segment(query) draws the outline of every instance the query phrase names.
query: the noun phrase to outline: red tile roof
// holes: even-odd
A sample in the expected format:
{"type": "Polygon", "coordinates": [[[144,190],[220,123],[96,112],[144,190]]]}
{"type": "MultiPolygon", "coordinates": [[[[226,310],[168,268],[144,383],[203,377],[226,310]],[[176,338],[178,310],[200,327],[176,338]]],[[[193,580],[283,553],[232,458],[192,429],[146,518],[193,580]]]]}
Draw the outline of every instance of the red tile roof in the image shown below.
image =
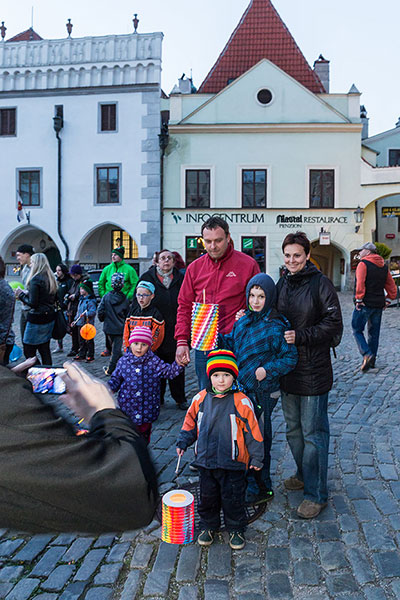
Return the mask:
{"type": "Polygon", "coordinates": [[[268,59],[311,91],[315,93],[321,93],[325,91],[317,74],[312,70],[283,21],[269,0],[251,0],[249,5],[218,59],[199,88],[198,93],[216,93],[228,85],[230,81],[238,77],[264,58],[268,59]]]}
{"type": "Polygon", "coordinates": [[[9,42],[30,41],[36,41],[44,39],[31,28],[30,28],[25,31],[22,32],[7,40],[5,41],[9,42]]]}

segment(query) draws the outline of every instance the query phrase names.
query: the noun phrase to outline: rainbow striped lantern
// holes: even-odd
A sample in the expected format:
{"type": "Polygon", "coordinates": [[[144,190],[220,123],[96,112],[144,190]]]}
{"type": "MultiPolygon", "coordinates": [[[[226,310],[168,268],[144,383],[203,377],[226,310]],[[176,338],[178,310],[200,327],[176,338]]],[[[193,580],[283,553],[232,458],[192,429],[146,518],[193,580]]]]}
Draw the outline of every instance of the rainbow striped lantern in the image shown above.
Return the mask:
{"type": "Polygon", "coordinates": [[[194,302],[192,310],[191,331],[191,347],[201,351],[209,351],[215,349],[217,346],[218,328],[218,319],[219,309],[218,304],[210,304],[194,302]]]}
{"type": "Polygon", "coordinates": [[[193,541],[194,537],[194,498],[192,494],[185,490],[172,490],[164,495],[162,501],[162,541],[173,544],[187,544],[193,541]]]}

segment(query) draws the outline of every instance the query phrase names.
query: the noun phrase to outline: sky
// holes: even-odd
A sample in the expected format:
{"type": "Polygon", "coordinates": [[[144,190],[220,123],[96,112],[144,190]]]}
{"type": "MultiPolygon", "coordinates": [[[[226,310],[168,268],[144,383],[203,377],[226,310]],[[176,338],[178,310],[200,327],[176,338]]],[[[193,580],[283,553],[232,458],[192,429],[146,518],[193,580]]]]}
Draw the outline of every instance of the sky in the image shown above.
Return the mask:
{"type": "MultiPolygon", "coordinates": [[[[140,20],[138,33],[164,32],[162,87],[168,94],[182,73],[193,74],[194,83],[198,88],[214,63],[240,19],[250,0],[116,0],[63,0],[0,0],[0,21],[5,21],[9,38],[31,26],[32,6],[34,29],[44,38],[61,38],[66,36],[65,23],[69,17],[74,25],[72,37],[81,37],[94,35],[125,34],[133,31],[132,20],[134,11],[140,20]]],[[[400,20],[400,0],[273,0],[275,7],[311,66],[320,54],[330,61],[331,93],[347,93],[353,82],[362,93],[361,103],[365,105],[370,119],[370,135],[393,128],[400,116],[400,77],[398,63],[400,39],[398,28],[400,20]]]]}

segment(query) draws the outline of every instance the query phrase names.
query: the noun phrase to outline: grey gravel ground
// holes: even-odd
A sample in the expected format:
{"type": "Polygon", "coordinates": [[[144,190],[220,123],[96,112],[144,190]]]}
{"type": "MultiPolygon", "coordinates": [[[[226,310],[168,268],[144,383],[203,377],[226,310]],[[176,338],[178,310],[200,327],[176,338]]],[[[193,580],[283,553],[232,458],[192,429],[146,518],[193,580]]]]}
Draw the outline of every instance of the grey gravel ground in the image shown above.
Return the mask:
{"type": "MultiPolygon", "coordinates": [[[[227,546],[225,533],[208,549],[201,549],[195,544],[180,546],[161,543],[159,523],[155,521],[145,529],[118,536],[110,534],[95,538],[69,534],[28,536],[12,531],[0,530],[0,599],[14,600],[123,600],[163,598],[174,600],[237,600],[290,599],[324,600],[335,598],[377,600],[400,598],[400,449],[399,308],[391,308],[384,314],[377,368],[365,374],[359,372],[360,359],[349,329],[352,306],[349,294],[341,294],[346,330],[334,364],[335,380],[329,403],[331,434],[329,477],[330,498],[328,507],[312,522],[297,518],[295,510],[301,499],[301,493],[284,491],[282,480],[293,472],[294,465],[285,440],[285,428],[279,404],[273,416],[274,435],[272,468],[275,496],[264,515],[248,528],[246,548],[235,553],[227,546]]],[[[189,470],[190,452],[186,453],[179,479],[174,482],[176,462],[175,439],[184,417],[169,397],[154,428],[151,444],[162,492],[185,483],[193,475],[189,470]]],[[[87,370],[104,379],[102,368],[108,360],[99,357],[104,343],[100,332],[96,339],[96,360],[87,370]]],[[[187,371],[188,396],[197,392],[192,364],[187,371]]],[[[66,355],[54,354],[55,363],[60,366],[66,355]]]]}

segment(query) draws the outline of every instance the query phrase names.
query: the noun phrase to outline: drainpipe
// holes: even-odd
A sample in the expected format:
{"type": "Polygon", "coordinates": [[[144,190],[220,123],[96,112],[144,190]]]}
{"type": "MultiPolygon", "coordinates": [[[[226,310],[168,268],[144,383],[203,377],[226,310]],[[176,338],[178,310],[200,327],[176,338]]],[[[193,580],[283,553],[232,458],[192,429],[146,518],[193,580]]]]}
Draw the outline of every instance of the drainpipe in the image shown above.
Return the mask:
{"type": "Polygon", "coordinates": [[[159,137],[159,145],[161,153],[160,158],[160,246],[160,250],[163,249],[164,244],[163,243],[164,234],[163,221],[164,199],[164,159],[165,151],[169,143],[168,122],[163,122],[161,126],[161,132],[158,137],[159,137]]]}
{"type": "Polygon", "coordinates": [[[57,198],[57,228],[59,236],[64,245],[65,249],[65,261],[68,266],[69,260],[69,247],[62,233],[61,224],[62,211],[61,208],[61,185],[62,181],[61,170],[62,165],[61,163],[62,145],[62,141],[60,137],[60,132],[63,127],[63,106],[56,106],[56,114],[53,118],[53,126],[55,131],[58,144],[58,175],[57,198]]]}

